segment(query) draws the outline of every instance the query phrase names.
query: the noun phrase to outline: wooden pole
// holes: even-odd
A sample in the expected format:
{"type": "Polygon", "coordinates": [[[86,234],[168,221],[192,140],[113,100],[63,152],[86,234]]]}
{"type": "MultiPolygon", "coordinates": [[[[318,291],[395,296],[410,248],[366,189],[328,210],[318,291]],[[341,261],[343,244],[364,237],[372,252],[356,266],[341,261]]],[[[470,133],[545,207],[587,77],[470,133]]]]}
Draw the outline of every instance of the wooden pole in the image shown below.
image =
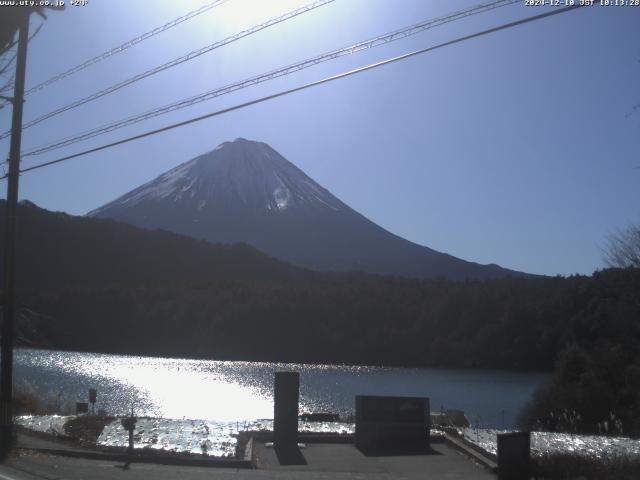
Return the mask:
{"type": "Polygon", "coordinates": [[[6,208],[5,215],[3,306],[1,337],[0,370],[0,455],[4,455],[10,451],[12,444],[13,431],[12,386],[15,307],[15,257],[16,235],[16,217],[18,198],[22,121],[29,22],[30,9],[24,8],[20,21],[12,115],[12,123],[6,208]]]}

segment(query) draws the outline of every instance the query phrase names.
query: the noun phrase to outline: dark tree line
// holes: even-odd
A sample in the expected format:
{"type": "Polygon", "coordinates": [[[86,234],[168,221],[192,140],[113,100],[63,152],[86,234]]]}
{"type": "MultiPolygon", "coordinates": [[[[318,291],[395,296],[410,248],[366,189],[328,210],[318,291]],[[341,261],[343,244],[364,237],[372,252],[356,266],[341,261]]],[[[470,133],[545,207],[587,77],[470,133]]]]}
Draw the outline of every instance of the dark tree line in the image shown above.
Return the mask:
{"type": "Polygon", "coordinates": [[[76,287],[58,289],[22,291],[21,304],[48,316],[40,322],[54,348],[235,359],[403,365],[421,365],[519,369],[552,369],[558,353],[571,344],[589,350],[605,341],[632,350],[640,345],[638,293],[640,289],[640,271],[630,269],[604,271],[588,277],[493,280],[486,282],[454,282],[442,280],[416,280],[355,274],[347,275],[329,275],[293,280],[218,281],[197,285],[170,284],[158,286],[88,288],[76,287]]]}

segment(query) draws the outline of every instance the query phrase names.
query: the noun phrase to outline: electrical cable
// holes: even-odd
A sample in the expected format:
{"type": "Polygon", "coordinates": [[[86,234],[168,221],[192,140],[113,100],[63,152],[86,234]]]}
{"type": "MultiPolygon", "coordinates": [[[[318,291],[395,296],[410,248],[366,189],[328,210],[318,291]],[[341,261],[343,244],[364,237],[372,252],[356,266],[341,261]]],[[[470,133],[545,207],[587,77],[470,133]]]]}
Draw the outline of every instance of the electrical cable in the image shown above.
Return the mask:
{"type": "Polygon", "coordinates": [[[481,4],[437,18],[428,20],[335,50],[246,79],[184,99],[123,119],[33,148],[22,154],[23,157],[38,155],[129,126],[154,117],[174,111],[224,95],[283,76],[291,74],[321,63],[408,37],[429,29],[473,15],[516,3],[521,0],[497,0],[481,4]]]}
{"type": "MultiPolygon", "coordinates": [[[[23,130],[27,129],[48,119],[117,91],[136,82],[193,59],[211,51],[234,42],[240,39],[258,32],[272,26],[313,10],[327,4],[334,2],[336,0],[317,0],[309,4],[289,12],[226,38],[222,40],[190,52],[182,56],[143,72],[64,106],[42,115],[32,120],[27,122],[22,126],[23,130]]],[[[0,140],[10,135],[11,131],[7,130],[0,135],[0,140]]]]}
{"type": "MultiPolygon", "coordinates": [[[[20,170],[20,174],[56,164],[119,145],[127,143],[200,121],[227,113],[303,90],[350,76],[403,60],[448,46],[507,29],[581,8],[586,5],[574,5],[556,9],[551,11],[504,24],[429,47],[421,49],[329,77],[263,97],[196,117],[114,142],[70,155],[20,170]]],[[[6,175],[0,179],[6,178],[6,175]]]]}
{"type": "Polygon", "coordinates": [[[123,43],[83,62],[30,88],[25,91],[25,96],[40,90],[56,82],[83,70],[105,59],[122,52],[143,41],[167,30],[181,23],[208,11],[228,1],[229,0],[216,0],[164,24],[123,43]]]}

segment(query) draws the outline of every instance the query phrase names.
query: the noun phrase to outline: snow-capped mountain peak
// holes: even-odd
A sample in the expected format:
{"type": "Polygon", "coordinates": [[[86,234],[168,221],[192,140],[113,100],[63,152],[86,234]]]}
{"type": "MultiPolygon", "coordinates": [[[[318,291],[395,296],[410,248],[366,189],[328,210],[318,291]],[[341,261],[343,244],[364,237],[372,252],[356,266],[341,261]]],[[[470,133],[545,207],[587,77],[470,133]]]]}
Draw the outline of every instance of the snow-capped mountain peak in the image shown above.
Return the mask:
{"type": "Polygon", "coordinates": [[[196,210],[201,212],[208,208],[223,207],[244,208],[254,210],[281,211],[292,208],[311,207],[339,210],[345,205],[265,143],[250,141],[243,138],[220,144],[215,149],[178,166],[88,215],[98,215],[102,209],[120,207],[128,208],[150,202],[186,202],[196,206],[196,210]]]}

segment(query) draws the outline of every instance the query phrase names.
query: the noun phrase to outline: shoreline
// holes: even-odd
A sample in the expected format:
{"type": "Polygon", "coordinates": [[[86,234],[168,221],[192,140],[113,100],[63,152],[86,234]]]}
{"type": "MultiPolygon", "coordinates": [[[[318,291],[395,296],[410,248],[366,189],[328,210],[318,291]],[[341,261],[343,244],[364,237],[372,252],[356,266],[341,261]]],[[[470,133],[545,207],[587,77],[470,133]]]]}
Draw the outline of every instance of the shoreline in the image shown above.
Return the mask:
{"type": "Polygon", "coordinates": [[[292,365],[303,367],[331,366],[349,368],[412,369],[435,369],[468,372],[470,371],[488,373],[492,372],[514,374],[520,373],[527,374],[551,375],[554,370],[511,368],[501,368],[481,366],[466,367],[435,364],[422,364],[380,363],[376,364],[368,363],[352,363],[328,360],[324,361],[285,360],[263,359],[219,358],[204,356],[187,357],[183,356],[172,356],[168,354],[151,352],[141,353],[95,350],[96,351],[71,349],[49,346],[17,345],[15,350],[28,350],[85,354],[92,354],[142,358],[155,358],[180,361],[196,361],[231,362],[257,364],[269,364],[292,365]]]}
{"type": "MultiPolygon", "coordinates": [[[[120,423],[121,417],[93,417],[88,415],[64,417],[69,419],[62,423],[63,427],[75,420],[73,435],[62,435],[51,432],[40,432],[31,430],[23,426],[17,426],[18,450],[31,451],[53,455],[101,460],[121,461],[127,463],[151,463],[172,465],[237,468],[257,468],[255,447],[264,454],[264,450],[273,439],[273,432],[267,428],[237,432],[233,456],[219,456],[147,447],[137,448],[129,455],[126,447],[93,444],[85,439],[96,437],[96,424],[120,423]]],[[[626,475],[640,472],[640,440],[621,437],[593,436],[532,432],[531,462],[533,470],[543,478],[561,471],[570,472],[578,476],[594,471],[609,474],[616,472],[626,475]],[[535,444],[546,437],[559,437],[567,448],[559,449],[553,443],[556,438],[542,450],[535,444]],[[594,445],[599,446],[599,453],[593,450],[594,445]],[[584,443],[589,440],[596,443],[590,445],[584,443]],[[618,448],[606,448],[617,443],[618,448]]],[[[496,469],[496,452],[484,444],[490,436],[501,432],[492,430],[468,428],[464,429],[435,427],[431,432],[431,443],[445,445],[458,451],[466,457],[492,471],[496,469]],[[484,442],[474,442],[474,431],[484,438],[484,442]]],[[[298,438],[301,443],[312,445],[331,444],[354,445],[355,433],[309,432],[300,431],[298,438]]],[[[163,419],[147,418],[145,420],[158,422],[163,419]]]]}

